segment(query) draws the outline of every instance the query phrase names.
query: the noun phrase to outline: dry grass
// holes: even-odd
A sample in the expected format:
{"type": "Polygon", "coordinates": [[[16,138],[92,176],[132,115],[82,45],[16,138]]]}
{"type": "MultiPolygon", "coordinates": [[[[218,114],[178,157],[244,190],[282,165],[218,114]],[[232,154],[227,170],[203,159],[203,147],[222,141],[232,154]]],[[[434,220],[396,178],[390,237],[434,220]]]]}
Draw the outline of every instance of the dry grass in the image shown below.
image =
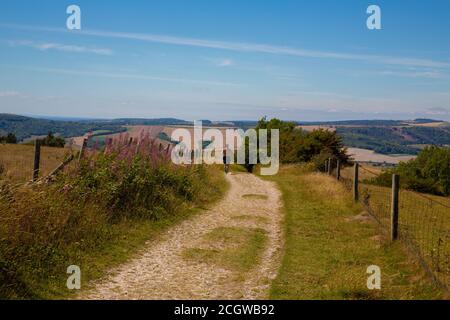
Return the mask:
{"type": "MultiPolygon", "coordinates": [[[[399,235],[401,240],[405,243],[425,262],[428,267],[440,281],[448,286],[450,285],[450,268],[448,264],[448,257],[449,253],[448,244],[448,236],[450,228],[450,197],[444,197],[419,193],[407,190],[401,190],[399,200],[399,235]]],[[[362,165],[359,172],[360,180],[360,197],[363,204],[366,208],[378,221],[381,225],[383,231],[387,234],[390,232],[391,206],[391,188],[370,184],[362,183],[373,179],[383,171],[379,168],[368,165],[362,165]]],[[[348,179],[352,179],[353,171],[353,167],[343,169],[342,176],[348,179]]]]}
{"type": "Polygon", "coordinates": [[[204,245],[208,248],[191,248],[184,251],[183,254],[184,258],[216,264],[232,271],[241,272],[247,272],[255,266],[259,264],[261,256],[267,241],[267,233],[264,229],[241,228],[222,227],[214,230],[204,237],[204,245]]]}
{"type": "Polygon", "coordinates": [[[310,187],[310,191],[314,193],[326,195],[328,201],[336,201],[342,199],[342,195],[345,191],[344,186],[339,184],[330,184],[329,181],[330,177],[319,173],[313,173],[308,176],[311,182],[310,187]]]}
{"type": "Polygon", "coordinates": [[[423,123],[413,123],[415,124],[409,123],[409,125],[419,127],[429,127],[433,128],[440,127],[444,127],[449,126],[449,122],[441,121],[443,122],[439,122],[423,123]]]}
{"type": "Polygon", "coordinates": [[[268,199],[268,196],[264,194],[245,194],[241,196],[243,197],[241,198],[252,199],[259,199],[264,200],[268,199]]]}
{"type": "MultiPolygon", "coordinates": [[[[448,238],[450,227],[450,198],[431,195],[425,195],[415,192],[401,189],[399,197],[399,236],[401,240],[411,247],[426,263],[440,281],[450,286],[450,267],[448,264],[448,257],[450,253],[448,248],[448,238]]],[[[391,188],[379,186],[362,184],[361,189],[362,201],[381,224],[384,231],[388,233],[390,229],[391,193],[391,188]]]]}
{"type": "Polygon", "coordinates": [[[409,155],[388,155],[377,153],[373,150],[358,148],[348,148],[348,153],[355,161],[362,162],[377,162],[381,163],[384,162],[393,164],[397,164],[400,162],[405,162],[415,158],[417,156],[409,155]]]}
{"type": "Polygon", "coordinates": [[[283,194],[284,209],[286,214],[285,223],[286,242],[285,253],[279,273],[272,285],[271,298],[276,299],[435,299],[443,297],[443,293],[433,285],[420,266],[408,257],[400,244],[391,244],[381,236],[375,222],[355,218],[361,215],[362,208],[352,202],[351,195],[345,191],[345,187],[333,178],[323,175],[305,173],[304,167],[281,167],[278,175],[266,178],[277,182],[283,194]],[[382,272],[382,289],[373,291],[366,287],[367,276],[366,270],[369,265],[378,265],[382,272]]]}
{"type": "MultiPolygon", "coordinates": [[[[5,178],[13,182],[25,182],[31,180],[33,171],[34,155],[34,146],[28,145],[24,145],[0,144],[0,163],[4,168],[3,175],[0,175],[0,179],[5,178]]],[[[59,148],[42,147],[41,149],[40,176],[44,176],[48,174],[58,166],[71,152],[69,149],[59,148]]]]}
{"type": "MultiPolygon", "coordinates": [[[[383,171],[384,170],[379,167],[372,166],[367,164],[360,164],[359,176],[359,180],[363,180],[372,179],[383,172],[383,171]]],[[[345,178],[352,179],[354,174],[354,170],[353,166],[349,167],[346,167],[342,169],[341,170],[341,176],[345,178]]]]}
{"type": "Polygon", "coordinates": [[[270,222],[268,218],[266,217],[261,216],[245,215],[238,215],[233,217],[233,219],[240,221],[245,221],[258,224],[266,224],[270,222]]]}

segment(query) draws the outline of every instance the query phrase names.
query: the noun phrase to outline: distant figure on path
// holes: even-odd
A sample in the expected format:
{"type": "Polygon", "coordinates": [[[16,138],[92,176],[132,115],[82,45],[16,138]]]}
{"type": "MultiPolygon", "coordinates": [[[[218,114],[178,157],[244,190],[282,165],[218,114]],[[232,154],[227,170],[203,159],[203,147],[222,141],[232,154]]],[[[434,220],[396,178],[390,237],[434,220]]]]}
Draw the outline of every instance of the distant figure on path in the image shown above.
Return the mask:
{"type": "Polygon", "coordinates": [[[225,149],[223,149],[223,158],[224,168],[225,174],[228,174],[230,170],[231,158],[231,150],[229,149],[229,145],[227,144],[225,149]]]}

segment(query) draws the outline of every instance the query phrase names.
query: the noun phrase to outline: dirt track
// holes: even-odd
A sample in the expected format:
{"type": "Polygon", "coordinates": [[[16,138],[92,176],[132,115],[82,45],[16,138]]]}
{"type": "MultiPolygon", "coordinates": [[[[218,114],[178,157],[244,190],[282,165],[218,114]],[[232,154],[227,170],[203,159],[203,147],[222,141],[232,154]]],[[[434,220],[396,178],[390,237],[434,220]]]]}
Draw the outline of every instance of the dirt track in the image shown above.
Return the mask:
{"type": "MultiPolygon", "coordinates": [[[[227,196],[207,212],[194,216],[169,230],[157,240],[149,242],[139,255],[117,269],[110,271],[108,276],[96,283],[94,289],[81,295],[81,299],[262,299],[267,298],[271,281],[276,275],[280,260],[282,243],[281,216],[281,194],[273,183],[262,180],[253,175],[243,174],[234,174],[226,176],[231,186],[227,196]],[[182,253],[185,249],[196,248],[204,244],[203,236],[221,227],[258,228],[266,230],[268,238],[267,244],[262,254],[260,263],[250,271],[238,277],[230,270],[211,264],[183,259],[182,253]],[[236,219],[244,215],[264,218],[250,219],[236,219]],[[247,195],[266,195],[252,197],[247,195]]],[[[216,243],[213,249],[218,249],[216,243]]]]}

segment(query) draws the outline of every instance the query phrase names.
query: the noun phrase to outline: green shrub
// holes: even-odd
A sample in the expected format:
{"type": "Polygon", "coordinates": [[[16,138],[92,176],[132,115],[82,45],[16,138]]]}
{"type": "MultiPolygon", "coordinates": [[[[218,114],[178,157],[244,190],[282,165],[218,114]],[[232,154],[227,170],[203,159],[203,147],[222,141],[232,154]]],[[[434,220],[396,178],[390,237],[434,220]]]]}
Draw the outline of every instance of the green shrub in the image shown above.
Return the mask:
{"type": "Polygon", "coordinates": [[[404,163],[400,163],[398,167],[384,172],[369,182],[385,186],[391,186],[392,174],[399,174],[401,187],[419,192],[450,196],[450,148],[433,146],[426,148],[420,152],[417,158],[404,163]]]}
{"type": "Polygon", "coordinates": [[[315,170],[324,171],[326,170],[326,161],[327,161],[331,158],[333,158],[333,154],[329,151],[330,150],[324,149],[317,155],[312,158],[310,162],[315,170]]]}
{"type": "Polygon", "coordinates": [[[269,131],[268,135],[270,138],[270,130],[274,129],[278,129],[280,133],[280,163],[290,163],[309,162],[314,159],[325,156],[340,160],[343,165],[348,162],[348,156],[343,145],[342,138],[334,132],[328,130],[320,129],[309,132],[305,132],[297,127],[296,123],[292,122],[287,122],[276,119],[267,120],[265,117],[258,122],[256,129],[266,129],[269,131]]]}
{"type": "Polygon", "coordinates": [[[54,147],[63,148],[65,145],[65,139],[63,138],[54,136],[51,132],[45,137],[45,138],[41,140],[42,146],[54,147]]]}
{"type": "Polygon", "coordinates": [[[17,144],[18,140],[16,136],[12,133],[7,134],[9,135],[4,136],[0,136],[0,143],[15,144],[17,144]]]}

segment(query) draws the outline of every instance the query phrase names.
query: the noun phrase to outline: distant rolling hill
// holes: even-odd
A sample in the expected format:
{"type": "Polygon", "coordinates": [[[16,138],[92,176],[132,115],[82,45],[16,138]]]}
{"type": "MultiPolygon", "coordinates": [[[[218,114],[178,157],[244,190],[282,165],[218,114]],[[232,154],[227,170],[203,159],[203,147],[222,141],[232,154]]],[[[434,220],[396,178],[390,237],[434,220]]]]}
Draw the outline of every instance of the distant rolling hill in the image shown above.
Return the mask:
{"type": "Polygon", "coordinates": [[[183,120],[169,118],[153,119],[125,119],[103,120],[59,120],[28,117],[18,115],[6,114],[0,114],[0,135],[5,135],[13,132],[20,141],[33,136],[39,136],[46,135],[50,132],[54,133],[66,138],[81,136],[90,131],[100,131],[111,134],[126,131],[124,126],[139,125],[182,125],[191,123],[183,120]]]}
{"type": "Polygon", "coordinates": [[[91,130],[106,130],[112,132],[119,132],[125,130],[120,125],[107,121],[62,121],[43,119],[7,114],[0,114],[0,135],[4,135],[8,133],[14,133],[19,140],[19,141],[34,136],[40,136],[45,135],[51,132],[67,138],[68,137],[80,136],[91,130]]]}
{"type": "MultiPolygon", "coordinates": [[[[383,154],[417,154],[425,145],[450,145],[450,123],[431,119],[418,119],[409,121],[389,120],[366,120],[323,122],[298,122],[299,126],[305,129],[312,130],[320,127],[335,130],[344,140],[344,144],[349,147],[368,149],[383,154]]],[[[192,122],[173,118],[146,119],[126,118],[107,120],[76,120],[72,119],[58,120],[46,118],[37,118],[6,114],[0,114],[0,136],[9,133],[14,133],[20,141],[33,136],[42,136],[51,132],[67,138],[81,136],[90,131],[100,132],[104,135],[122,132],[126,130],[125,126],[166,126],[171,125],[188,126],[193,124],[192,122]]],[[[214,122],[205,119],[202,125],[224,127],[232,126],[245,129],[256,126],[257,121],[222,121],[214,122]]]]}
{"type": "Polygon", "coordinates": [[[301,123],[301,127],[306,128],[315,126],[335,130],[339,135],[343,137],[345,146],[373,150],[378,153],[385,154],[417,154],[425,145],[440,145],[438,146],[450,145],[450,123],[442,121],[429,119],[418,119],[409,121],[387,120],[366,120],[326,122],[301,123]]]}
{"type": "MultiPolygon", "coordinates": [[[[102,134],[112,134],[126,131],[125,126],[165,126],[169,125],[190,126],[194,122],[173,118],[166,118],[146,119],[134,118],[104,119],[86,119],[47,117],[33,117],[9,114],[0,114],[0,136],[10,133],[14,133],[20,142],[30,137],[47,135],[50,132],[54,133],[66,138],[81,136],[90,131],[97,132],[102,132],[102,134]]],[[[247,128],[256,126],[256,122],[250,121],[222,122],[214,122],[207,120],[203,120],[203,126],[216,126],[221,127],[236,126],[240,128],[247,128]]]]}

